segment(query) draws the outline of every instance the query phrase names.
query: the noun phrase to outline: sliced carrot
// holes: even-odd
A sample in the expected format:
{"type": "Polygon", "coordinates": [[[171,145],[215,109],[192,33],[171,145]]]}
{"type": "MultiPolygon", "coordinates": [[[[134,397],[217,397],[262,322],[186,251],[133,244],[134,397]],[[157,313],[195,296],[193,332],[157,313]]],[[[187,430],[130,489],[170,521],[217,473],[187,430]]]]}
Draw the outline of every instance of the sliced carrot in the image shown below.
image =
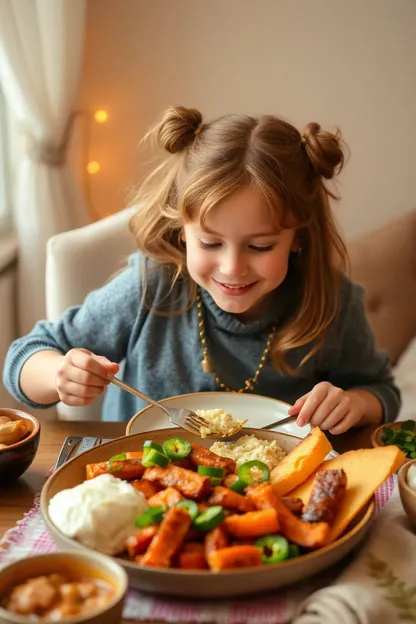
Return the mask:
{"type": "Polygon", "coordinates": [[[111,462],[103,462],[92,464],[87,464],[86,469],[86,476],[87,480],[94,478],[102,474],[110,474],[118,478],[126,480],[131,480],[140,478],[146,470],[139,459],[127,460],[118,460],[111,462]]]}
{"type": "Polygon", "coordinates": [[[226,548],[229,544],[228,537],[223,527],[220,525],[215,528],[207,533],[205,537],[205,552],[207,559],[214,552],[219,549],[226,548]]]}
{"type": "Polygon", "coordinates": [[[101,462],[99,463],[87,464],[86,467],[86,479],[89,480],[94,478],[102,474],[107,474],[108,472],[108,463],[106,462],[101,462]]]}
{"type": "Polygon", "coordinates": [[[143,455],[143,452],[141,451],[129,451],[125,453],[126,457],[126,459],[142,459],[143,455]]]}
{"type": "Polygon", "coordinates": [[[145,553],[153,538],[157,533],[159,528],[158,525],[150,525],[137,531],[132,535],[127,538],[126,543],[126,549],[130,557],[135,557],[136,555],[145,553]]]}
{"type": "Polygon", "coordinates": [[[140,563],[144,565],[167,568],[171,565],[175,555],[181,548],[191,523],[190,517],[188,513],[185,509],[175,506],[170,508],[163,519],[158,531],[153,539],[140,563]]]}
{"type": "Polygon", "coordinates": [[[209,505],[220,505],[226,509],[237,510],[237,511],[246,512],[255,510],[255,507],[251,500],[244,496],[226,487],[220,486],[215,486],[208,500],[209,505]]]}
{"type": "Polygon", "coordinates": [[[261,553],[257,547],[248,545],[247,546],[241,545],[243,546],[232,546],[217,550],[210,554],[208,558],[208,562],[211,569],[215,571],[243,567],[258,566],[262,565],[261,553]]]}
{"type": "Polygon", "coordinates": [[[226,518],[223,524],[228,534],[235,538],[242,539],[256,538],[261,536],[278,532],[279,528],[279,520],[277,511],[274,509],[265,509],[265,510],[249,512],[242,515],[232,515],[226,518]]]}
{"type": "Polygon", "coordinates": [[[130,483],[137,491],[142,492],[147,499],[149,499],[160,491],[160,486],[156,483],[144,480],[135,480],[130,483]]]}
{"type": "Polygon", "coordinates": [[[200,570],[207,569],[208,565],[206,561],[205,556],[203,552],[191,551],[186,552],[181,552],[178,559],[179,569],[193,569],[200,570]]]}
{"type": "Polygon", "coordinates": [[[289,541],[306,548],[318,548],[323,546],[327,539],[329,532],[329,524],[325,522],[310,523],[303,521],[293,514],[277,495],[272,487],[268,483],[264,483],[252,488],[250,488],[247,495],[253,502],[258,509],[268,510],[273,509],[278,513],[280,522],[280,531],[289,541]]]}

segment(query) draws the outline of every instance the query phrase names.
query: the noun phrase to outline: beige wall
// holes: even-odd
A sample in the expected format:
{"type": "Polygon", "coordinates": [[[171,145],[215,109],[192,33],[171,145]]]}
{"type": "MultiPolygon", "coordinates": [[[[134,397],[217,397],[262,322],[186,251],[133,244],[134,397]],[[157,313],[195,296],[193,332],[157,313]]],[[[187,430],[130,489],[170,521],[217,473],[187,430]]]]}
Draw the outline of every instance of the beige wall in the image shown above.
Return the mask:
{"type": "Polygon", "coordinates": [[[180,104],[199,107],[208,118],[225,112],[272,113],[281,115],[301,126],[313,119],[327,126],[340,125],[353,155],[342,177],[342,201],[337,208],[340,223],[349,237],[416,207],[416,148],[416,0],[89,0],[85,70],[82,78],[80,104],[85,108],[105,107],[111,116],[107,126],[93,125],[90,155],[101,163],[101,171],[90,179],[92,200],[97,211],[104,214],[120,209],[125,203],[126,192],[143,172],[141,157],[137,152],[137,141],[168,104],[180,104]]]}

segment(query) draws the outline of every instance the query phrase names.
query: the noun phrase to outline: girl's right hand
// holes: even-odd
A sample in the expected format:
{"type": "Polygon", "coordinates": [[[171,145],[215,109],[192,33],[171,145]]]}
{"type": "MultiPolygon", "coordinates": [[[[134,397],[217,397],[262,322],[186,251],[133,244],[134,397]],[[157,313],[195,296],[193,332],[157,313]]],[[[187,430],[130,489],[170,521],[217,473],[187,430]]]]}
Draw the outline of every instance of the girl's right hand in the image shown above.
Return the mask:
{"type": "Polygon", "coordinates": [[[85,349],[79,348],[70,350],[63,358],[57,370],[56,387],[60,400],[67,405],[74,406],[82,406],[91,404],[94,400],[104,392],[107,386],[119,369],[119,365],[110,361],[106,358],[102,356],[98,356],[85,349]]]}

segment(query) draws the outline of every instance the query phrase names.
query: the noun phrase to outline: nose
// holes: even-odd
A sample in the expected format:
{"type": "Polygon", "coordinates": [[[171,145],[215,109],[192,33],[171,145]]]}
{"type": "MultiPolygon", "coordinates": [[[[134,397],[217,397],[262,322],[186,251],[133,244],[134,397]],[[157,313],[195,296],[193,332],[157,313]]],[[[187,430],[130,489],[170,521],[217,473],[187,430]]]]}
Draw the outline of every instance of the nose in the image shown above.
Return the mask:
{"type": "Polygon", "coordinates": [[[240,251],[241,250],[228,248],[223,253],[221,256],[220,265],[220,271],[223,276],[229,278],[246,276],[247,272],[247,264],[245,254],[240,251]]]}

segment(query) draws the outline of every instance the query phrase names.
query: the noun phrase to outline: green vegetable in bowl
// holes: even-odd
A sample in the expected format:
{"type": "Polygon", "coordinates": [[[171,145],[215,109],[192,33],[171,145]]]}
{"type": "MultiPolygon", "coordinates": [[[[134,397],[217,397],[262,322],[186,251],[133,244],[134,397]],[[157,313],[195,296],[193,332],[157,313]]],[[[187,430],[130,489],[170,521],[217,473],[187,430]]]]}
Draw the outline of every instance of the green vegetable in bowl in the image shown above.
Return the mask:
{"type": "Polygon", "coordinates": [[[268,564],[275,563],[279,563],[289,558],[290,550],[288,539],[281,535],[265,535],[256,540],[255,545],[261,552],[263,563],[268,564]]]}
{"type": "Polygon", "coordinates": [[[407,421],[404,421],[399,429],[394,429],[387,426],[383,427],[382,441],[384,445],[396,445],[404,452],[407,458],[412,459],[416,458],[416,421],[411,420],[407,421]]]}
{"type": "Polygon", "coordinates": [[[189,456],[192,450],[191,444],[186,440],[179,437],[175,437],[168,440],[163,443],[163,452],[170,460],[175,461],[184,459],[189,456]]]}

